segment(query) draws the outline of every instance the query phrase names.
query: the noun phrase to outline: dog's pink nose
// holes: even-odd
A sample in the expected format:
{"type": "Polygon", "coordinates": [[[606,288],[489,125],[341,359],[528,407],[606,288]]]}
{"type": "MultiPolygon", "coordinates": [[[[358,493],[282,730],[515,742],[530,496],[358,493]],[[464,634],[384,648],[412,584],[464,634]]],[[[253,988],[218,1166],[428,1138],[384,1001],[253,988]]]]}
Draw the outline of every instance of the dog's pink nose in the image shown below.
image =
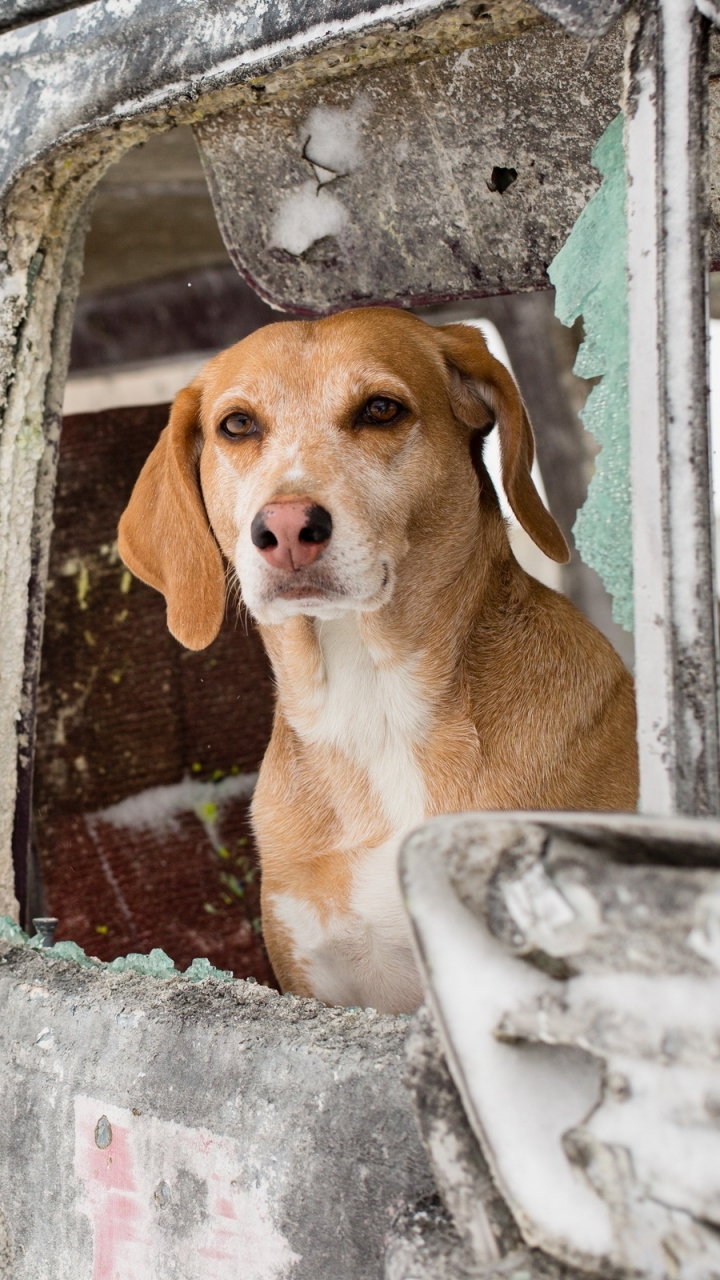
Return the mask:
{"type": "Polygon", "coordinates": [[[277,568],[294,571],[312,564],[327,545],[332,535],[332,516],[322,506],[308,501],[294,498],[267,503],[254,517],[251,527],[251,540],[267,562],[277,568]]]}

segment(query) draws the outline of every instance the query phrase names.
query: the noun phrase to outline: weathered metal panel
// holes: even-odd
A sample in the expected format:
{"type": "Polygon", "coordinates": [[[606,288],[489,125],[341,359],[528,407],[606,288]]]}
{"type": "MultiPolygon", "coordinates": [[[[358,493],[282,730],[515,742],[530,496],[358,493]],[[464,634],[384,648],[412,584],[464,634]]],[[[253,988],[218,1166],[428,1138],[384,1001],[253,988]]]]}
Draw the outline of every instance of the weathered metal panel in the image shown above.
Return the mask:
{"type": "Polygon", "coordinates": [[[545,21],[526,0],[491,0],[479,5],[470,0],[275,0],[262,4],[244,0],[125,0],[121,5],[97,0],[0,36],[0,189],[5,188],[16,172],[61,141],[76,134],[164,108],[189,118],[199,97],[247,83],[246,97],[254,101],[253,81],[260,76],[274,78],[265,93],[277,91],[279,73],[286,90],[304,87],[307,83],[353,73],[359,66],[409,57],[430,56],[442,50],[502,37],[545,21]]]}
{"type": "MultiPolygon", "coordinates": [[[[687,819],[648,820],[634,815],[505,814],[441,816],[409,836],[401,852],[402,879],[424,983],[451,1071],[492,1176],[470,1182],[496,1231],[486,1232],[475,1255],[488,1277],[518,1266],[517,1241],[508,1240],[496,1205],[500,1192],[526,1245],[593,1275],[653,1276],[657,1280],[708,1280],[720,1267],[720,1131],[710,1103],[720,1087],[717,1045],[720,1032],[720,823],[687,819]]],[[[440,1138],[447,1125],[447,1101],[429,1095],[437,1114],[422,1117],[441,1187],[445,1170],[457,1171],[443,1155],[440,1138]]],[[[468,1215],[454,1209],[460,1187],[445,1192],[459,1225],[468,1215]]],[[[537,1276],[542,1253],[535,1253],[528,1271],[537,1276]]]]}
{"type": "Polygon", "coordinates": [[[329,1009],[241,982],[169,980],[88,969],[0,943],[0,1069],[4,1085],[0,1122],[0,1273],[16,1280],[95,1278],[146,1280],[180,1276],[201,1280],[332,1280],[381,1280],[386,1235],[396,1213],[435,1191],[403,1084],[405,1021],[368,1012],[329,1009]]]}
{"type": "Polygon", "coordinates": [[[706,214],[705,168],[707,131],[705,62],[708,33],[691,0],[650,0],[635,21],[626,117],[630,355],[629,372],[638,716],[641,771],[641,809],[651,813],[720,814],[716,609],[712,568],[712,519],[707,401],[706,214]]]}
{"type": "Polygon", "coordinates": [[[90,0],[0,0],[0,31],[24,25],[50,15],[77,7],[78,4],[88,3],[90,0]]]}
{"type": "Polygon", "coordinates": [[[594,39],[605,35],[619,16],[628,6],[630,0],[534,0],[538,9],[559,23],[574,35],[587,39],[594,39]]]}
{"type": "Polygon", "coordinates": [[[533,288],[547,284],[547,268],[600,180],[589,159],[594,145],[617,111],[621,85],[622,41],[619,32],[602,41],[591,68],[584,65],[585,46],[548,29],[415,65],[379,69],[265,105],[244,108],[209,119],[196,128],[220,225],[233,260],[258,291],[276,305],[318,313],[350,305],[389,300],[410,304],[533,288]]]}

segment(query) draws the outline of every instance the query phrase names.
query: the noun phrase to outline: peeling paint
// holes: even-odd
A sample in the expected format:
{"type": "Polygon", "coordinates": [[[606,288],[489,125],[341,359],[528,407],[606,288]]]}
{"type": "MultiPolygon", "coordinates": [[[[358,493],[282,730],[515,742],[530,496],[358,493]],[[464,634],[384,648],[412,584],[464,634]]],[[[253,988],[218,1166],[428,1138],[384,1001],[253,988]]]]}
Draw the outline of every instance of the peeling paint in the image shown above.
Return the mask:
{"type": "Polygon", "coordinates": [[[317,183],[310,180],[284,198],[271,229],[270,245],[283,249],[295,256],[300,256],[314,243],[326,237],[339,235],[349,220],[347,211],[336,196],[319,187],[317,183]]]}
{"type": "Polygon", "coordinates": [[[195,1280],[249,1280],[282,1280],[300,1259],[273,1221],[266,1178],[248,1178],[244,1154],[231,1138],[131,1111],[86,1096],[75,1097],[75,1171],[84,1189],[77,1209],[91,1220],[93,1237],[93,1280],[156,1280],[159,1266],[166,1275],[181,1274],[195,1280]],[[99,1145],[95,1131],[103,1119],[112,1137],[99,1145]]]}
{"type": "Polygon", "coordinates": [[[617,112],[622,61],[620,35],[603,40],[592,69],[585,68],[581,46],[546,29],[513,39],[395,68],[391,78],[383,68],[359,69],[356,78],[299,91],[292,101],[281,98],[238,107],[195,126],[218,222],[230,256],[242,274],[271,305],[316,314],[377,302],[421,303],[546,286],[547,266],[599,183],[589,158],[599,134],[617,112]],[[516,173],[516,180],[502,192],[491,175],[516,173]]]}
{"type": "Polygon", "coordinates": [[[577,547],[585,562],[596,570],[613,599],[613,620],[630,632],[633,628],[633,584],[628,367],[627,242],[623,117],[620,113],[605,132],[593,152],[593,162],[604,176],[601,188],[584,209],[562,249],[547,270],[556,291],[556,315],[568,327],[582,315],[586,334],[572,372],[583,378],[601,377],[600,384],[592,389],[580,416],[600,448],[586,503],[578,514],[574,530],[577,547]]]}
{"type": "Polygon", "coordinates": [[[652,820],[626,815],[481,814],[438,818],[408,838],[401,852],[401,875],[430,1001],[450,1067],[495,1183],[482,1194],[490,1210],[497,1186],[526,1241],[562,1263],[602,1275],[609,1269],[667,1280],[693,1280],[714,1274],[720,1264],[720,1134],[713,1100],[720,1097],[720,976],[712,943],[718,922],[720,824],[676,819],[652,820]]]}
{"type": "Polygon", "coordinates": [[[238,1280],[374,1280],[384,1274],[385,1238],[397,1210],[432,1196],[436,1188],[416,1130],[403,1079],[407,1020],[322,1006],[318,1001],[281,997],[274,991],[242,981],[195,983],[177,975],[166,980],[73,963],[0,940],[0,1060],[4,1103],[0,1113],[0,1275],[9,1253],[12,1280],[145,1280],[216,1280],[223,1276],[238,1280]],[[55,1045],[44,1049],[35,1039],[47,1029],[55,1045]]]}

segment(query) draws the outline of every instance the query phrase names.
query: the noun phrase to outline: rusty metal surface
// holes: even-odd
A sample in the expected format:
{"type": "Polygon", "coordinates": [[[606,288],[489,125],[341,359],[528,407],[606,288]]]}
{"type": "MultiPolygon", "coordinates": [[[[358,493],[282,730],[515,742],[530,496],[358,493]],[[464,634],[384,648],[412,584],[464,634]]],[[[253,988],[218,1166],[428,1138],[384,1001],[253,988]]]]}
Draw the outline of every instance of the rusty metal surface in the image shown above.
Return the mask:
{"type": "Polygon", "coordinates": [[[218,217],[230,253],[239,270],[271,303],[315,313],[389,299],[411,304],[534,288],[547,284],[547,267],[599,181],[589,159],[593,146],[618,109],[623,52],[619,32],[602,40],[592,67],[584,67],[585,47],[549,28],[416,65],[381,68],[268,105],[247,107],[209,119],[195,128],[218,217]]]}

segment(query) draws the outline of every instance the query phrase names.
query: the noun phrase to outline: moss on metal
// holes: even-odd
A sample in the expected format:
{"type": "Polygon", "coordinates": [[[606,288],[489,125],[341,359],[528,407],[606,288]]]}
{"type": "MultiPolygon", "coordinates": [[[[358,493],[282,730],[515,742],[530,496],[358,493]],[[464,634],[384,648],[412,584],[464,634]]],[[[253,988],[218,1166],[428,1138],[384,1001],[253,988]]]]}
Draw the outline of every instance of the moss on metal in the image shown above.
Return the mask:
{"type": "Polygon", "coordinates": [[[574,529],[576,545],[584,561],[596,570],[613,599],[613,620],[630,632],[633,628],[633,591],[628,378],[628,340],[626,189],[623,120],[620,113],[601,137],[593,152],[592,160],[603,176],[602,185],[581,214],[563,248],[551,264],[548,273],[556,291],[556,315],[566,326],[582,315],[586,334],[573,370],[581,378],[602,378],[591,392],[581,417],[601,448],[585,504],[578,514],[574,529]]]}

